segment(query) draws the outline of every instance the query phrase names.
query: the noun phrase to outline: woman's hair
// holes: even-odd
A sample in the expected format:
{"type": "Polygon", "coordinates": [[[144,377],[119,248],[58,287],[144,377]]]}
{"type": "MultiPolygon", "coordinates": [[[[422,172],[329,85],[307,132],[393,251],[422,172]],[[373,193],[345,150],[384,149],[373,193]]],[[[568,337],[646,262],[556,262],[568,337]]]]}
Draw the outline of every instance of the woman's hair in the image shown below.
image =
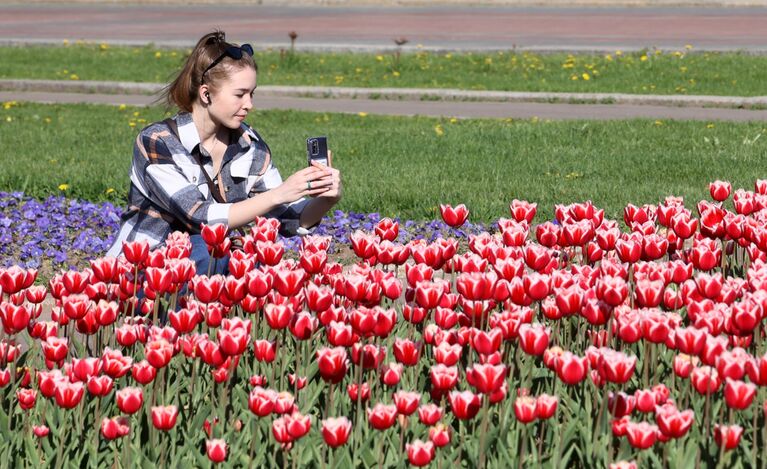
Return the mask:
{"type": "MultiPolygon", "coordinates": [[[[227,47],[238,47],[225,41],[225,32],[218,30],[202,36],[186,60],[185,64],[174,80],[164,88],[158,100],[165,103],[170,107],[177,106],[181,111],[191,112],[193,103],[197,99],[199,86],[203,83],[203,74],[208,66],[224,54],[227,47]]],[[[257,65],[251,55],[243,53],[241,58],[237,60],[227,56],[205,74],[204,81],[211,89],[216,90],[219,83],[228,78],[232,67],[240,68],[251,67],[257,71],[257,65]]]]}

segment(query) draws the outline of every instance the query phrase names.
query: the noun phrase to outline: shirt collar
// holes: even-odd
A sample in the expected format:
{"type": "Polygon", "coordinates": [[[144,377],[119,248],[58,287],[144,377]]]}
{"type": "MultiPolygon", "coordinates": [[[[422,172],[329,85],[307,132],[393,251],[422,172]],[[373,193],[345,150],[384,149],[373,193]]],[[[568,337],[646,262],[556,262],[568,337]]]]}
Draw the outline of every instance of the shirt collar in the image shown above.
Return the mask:
{"type": "MultiPolygon", "coordinates": [[[[200,143],[200,138],[190,112],[179,112],[175,117],[180,141],[186,150],[191,154],[200,143]]],[[[243,122],[237,132],[239,133],[238,142],[245,151],[251,146],[252,142],[257,142],[260,140],[251,127],[243,122]]]]}

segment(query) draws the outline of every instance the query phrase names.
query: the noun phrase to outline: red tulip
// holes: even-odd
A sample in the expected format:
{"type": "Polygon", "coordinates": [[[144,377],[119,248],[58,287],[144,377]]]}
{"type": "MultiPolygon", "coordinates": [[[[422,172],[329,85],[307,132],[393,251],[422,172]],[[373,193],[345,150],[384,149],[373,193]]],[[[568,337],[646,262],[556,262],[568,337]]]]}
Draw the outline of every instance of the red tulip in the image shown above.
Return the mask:
{"type": "Polygon", "coordinates": [[[46,360],[53,362],[60,362],[66,358],[68,351],[68,338],[49,337],[45,341],[41,342],[42,349],[46,360]]]}
{"type": "Polygon", "coordinates": [[[718,180],[710,183],[709,188],[710,194],[713,199],[720,202],[726,200],[729,196],[731,192],[732,188],[731,184],[729,182],[718,180]]]}
{"type": "Polygon", "coordinates": [[[87,386],[88,392],[92,395],[102,397],[106,396],[113,388],[114,380],[109,376],[100,376],[98,377],[89,377],[87,382],[87,386]]]}
{"type": "Polygon", "coordinates": [[[633,375],[637,359],[635,356],[627,357],[624,353],[615,351],[611,349],[602,349],[598,363],[600,373],[604,376],[606,380],[613,383],[622,384],[627,382],[633,375]]]}
{"type": "Polygon", "coordinates": [[[474,418],[479,411],[481,403],[480,396],[469,391],[457,392],[459,391],[451,391],[448,395],[452,413],[457,418],[461,420],[469,420],[474,418]]]}
{"type": "Polygon", "coordinates": [[[458,369],[454,366],[449,367],[443,364],[438,364],[430,368],[430,374],[432,387],[443,391],[450,390],[457,384],[458,378],[458,369]]]}
{"type": "Polygon", "coordinates": [[[754,384],[732,379],[728,377],[724,388],[724,395],[727,406],[738,410],[744,410],[750,406],[756,394],[756,385],[754,384]]]}
{"type": "Polygon", "coordinates": [[[406,444],[406,450],[410,464],[420,467],[428,465],[431,462],[435,455],[434,444],[430,441],[424,443],[420,440],[416,440],[411,443],[406,444]]]}
{"type": "Polygon", "coordinates": [[[552,417],[556,411],[558,403],[558,397],[545,394],[542,394],[536,398],[536,412],[537,418],[544,420],[552,417]]]}
{"type": "Polygon", "coordinates": [[[672,438],[679,438],[685,435],[691,427],[694,420],[694,411],[690,409],[683,411],[679,411],[672,403],[668,403],[661,406],[656,407],[655,412],[655,417],[658,427],[663,434],[672,438]]]}
{"type": "Polygon", "coordinates": [[[721,379],[717,370],[708,366],[693,368],[690,378],[694,388],[700,394],[712,393],[718,390],[721,384],[721,379]]]}
{"type": "Polygon", "coordinates": [[[537,416],[537,403],[536,399],[530,396],[519,396],[514,403],[514,412],[516,417],[521,423],[526,424],[530,423],[536,420],[537,416]]]}
{"type": "Polygon", "coordinates": [[[537,212],[537,203],[532,203],[522,200],[513,199],[510,205],[510,211],[512,216],[517,222],[526,221],[527,223],[531,223],[537,212]]]}
{"type": "Polygon", "coordinates": [[[434,425],[441,419],[444,414],[444,409],[433,403],[428,403],[420,406],[418,409],[419,420],[425,425],[429,426],[434,425]]]}
{"type": "Polygon", "coordinates": [[[626,424],[626,435],[631,446],[640,450],[650,448],[656,441],[658,430],[658,426],[643,422],[630,422],[626,424]]]}
{"type": "Polygon", "coordinates": [[[166,339],[159,339],[157,340],[153,340],[147,343],[145,347],[145,358],[151,365],[158,369],[162,368],[168,364],[173,356],[174,350],[173,346],[166,339]]]}
{"type": "Polygon", "coordinates": [[[224,439],[212,439],[210,440],[206,440],[206,450],[208,458],[214,463],[218,463],[222,462],[226,460],[227,454],[227,445],[224,439]]]}
{"type": "Polygon", "coordinates": [[[375,227],[375,232],[378,237],[383,241],[384,240],[393,241],[397,238],[399,230],[399,223],[389,218],[384,218],[378,222],[375,227]]]}
{"type": "Polygon", "coordinates": [[[347,393],[351,401],[356,403],[359,399],[360,402],[365,402],[369,399],[370,395],[370,387],[367,382],[360,385],[354,383],[347,385],[347,393]]]}
{"type": "Polygon", "coordinates": [[[469,384],[476,388],[477,392],[483,394],[490,394],[499,390],[505,381],[506,375],[506,368],[504,365],[476,364],[466,370],[466,377],[469,384]]]}
{"type": "Polygon", "coordinates": [[[674,369],[674,373],[678,376],[685,379],[689,377],[693,369],[699,361],[697,357],[692,357],[688,355],[684,354],[679,354],[674,357],[673,367],[674,369]]]}
{"type": "Polygon", "coordinates": [[[730,450],[735,448],[739,445],[740,438],[743,432],[743,428],[738,425],[731,425],[729,426],[716,424],[714,428],[714,435],[715,441],[721,448],[723,445],[725,450],[730,450]]]}
{"type": "Polygon", "coordinates": [[[586,357],[579,357],[569,352],[565,352],[556,359],[556,371],[558,376],[565,384],[572,385],[580,383],[585,377],[588,370],[588,363],[586,357]]]}
{"type": "Polygon", "coordinates": [[[437,447],[443,447],[449,444],[451,439],[450,428],[442,424],[438,424],[429,429],[429,440],[437,447]]]}
{"type": "Polygon", "coordinates": [[[387,429],[393,425],[396,419],[398,412],[396,405],[386,405],[378,402],[372,409],[368,408],[367,411],[368,421],[372,427],[378,430],[383,430],[387,429]]]}
{"type": "Polygon", "coordinates": [[[37,276],[37,271],[33,269],[26,270],[16,265],[14,265],[6,269],[0,268],[0,288],[5,294],[12,295],[31,286],[34,282],[37,276]]]}
{"type": "Polygon", "coordinates": [[[195,297],[199,302],[207,304],[212,303],[218,300],[224,287],[224,277],[221,275],[214,275],[210,277],[200,275],[196,275],[189,281],[189,287],[193,292],[195,297]]]}
{"type": "Polygon", "coordinates": [[[116,392],[116,399],[117,405],[120,411],[126,414],[132,414],[140,410],[143,404],[143,392],[141,388],[131,387],[126,387],[116,392]]]}
{"type": "Polygon", "coordinates": [[[169,324],[180,334],[186,334],[194,331],[203,318],[199,311],[183,308],[177,311],[169,311],[168,314],[169,324]]]}
{"type": "Polygon", "coordinates": [[[45,425],[35,425],[31,428],[33,428],[33,432],[35,436],[39,438],[43,438],[47,436],[50,432],[50,429],[45,425]]]}
{"type": "Polygon", "coordinates": [[[346,374],[348,360],[348,356],[345,348],[341,347],[325,348],[319,349],[316,353],[318,368],[321,376],[326,382],[336,383],[340,382],[346,374]]]}
{"type": "Polygon", "coordinates": [[[384,367],[380,370],[381,378],[381,382],[388,387],[392,387],[396,386],[400,382],[404,366],[398,363],[390,362],[384,367]]]}
{"type": "Polygon", "coordinates": [[[503,334],[500,328],[495,327],[487,331],[479,329],[471,329],[471,346],[480,354],[489,355],[499,350],[501,344],[503,339],[503,334]]]}
{"type": "Polygon", "coordinates": [[[287,416],[283,416],[276,419],[272,422],[272,433],[274,436],[276,441],[284,445],[289,444],[293,441],[293,437],[289,434],[288,427],[287,416]]]}
{"type": "Polygon", "coordinates": [[[352,425],[348,418],[344,417],[340,417],[338,418],[329,418],[322,421],[322,426],[321,431],[324,441],[332,448],[336,448],[342,446],[347,443],[349,437],[351,432],[352,425]]]}
{"type": "Polygon", "coordinates": [[[155,428],[164,431],[168,431],[175,426],[178,414],[178,408],[174,405],[167,406],[160,406],[152,407],[151,410],[152,422],[155,428]]]}
{"type": "Polygon", "coordinates": [[[37,390],[21,388],[16,390],[16,395],[19,405],[22,410],[28,410],[34,407],[36,402],[37,394],[37,390]]]}
{"type": "Polygon", "coordinates": [[[455,207],[445,204],[440,204],[440,213],[443,220],[446,224],[452,227],[458,227],[464,224],[469,215],[469,211],[463,203],[455,207]]]}
{"type": "Polygon", "coordinates": [[[100,430],[103,437],[108,440],[113,440],[128,435],[130,432],[129,420],[125,417],[118,416],[113,418],[103,418],[101,424],[101,428],[100,430]]]}
{"type": "Polygon", "coordinates": [[[153,366],[146,360],[142,360],[142,361],[133,365],[131,372],[133,379],[140,384],[145,385],[153,381],[157,373],[157,369],[153,366]]]}
{"type": "Polygon", "coordinates": [[[542,355],[548,346],[549,340],[550,330],[541,324],[522,324],[519,328],[519,342],[520,346],[524,352],[530,355],[542,355]]]}
{"type": "Polygon", "coordinates": [[[419,393],[400,390],[393,394],[392,398],[398,413],[402,415],[408,416],[414,413],[418,408],[421,398],[421,394],[419,393]]]}
{"type": "Polygon", "coordinates": [[[82,382],[71,383],[63,380],[55,382],[55,393],[54,395],[57,406],[68,409],[74,408],[82,399],[84,392],[84,386],[82,382]]]}
{"type": "Polygon", "coordinates": [[[273,412],[278,393],[270,389],[265,389],[257,385],[249,394],[248,405],[252,412],[259,417],[265,417],[273,412]]]}

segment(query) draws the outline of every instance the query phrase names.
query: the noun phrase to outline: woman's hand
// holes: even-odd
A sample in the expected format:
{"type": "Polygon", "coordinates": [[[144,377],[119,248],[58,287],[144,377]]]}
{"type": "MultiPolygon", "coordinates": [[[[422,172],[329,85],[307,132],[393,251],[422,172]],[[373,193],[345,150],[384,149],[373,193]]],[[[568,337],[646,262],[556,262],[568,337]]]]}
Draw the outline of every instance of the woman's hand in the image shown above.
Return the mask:
{"type": "MultiPolygon", "coordinates": [[[[334,203],[340,201],[342,190],[341,179],[339,170],[331,167],[328,167],[318,162],[312,161],[312,165],[329,173],[319,180],[320,181],[327,185],[322,187],[326,187],[325,191],[316,196],[331,199],[334,203]]],[[[328,150],[329,155],[332,153],[328,150]]]]}
{"type": "Polygon", "coordinates": [[[273,190],[277,204],[288,204],[307,196],[316,196],[328,191],[333,184],[331,169],[320,165],[320,167],[314,166],[310,166],[298,171],[292,175],[279,186],[273,190]]]}

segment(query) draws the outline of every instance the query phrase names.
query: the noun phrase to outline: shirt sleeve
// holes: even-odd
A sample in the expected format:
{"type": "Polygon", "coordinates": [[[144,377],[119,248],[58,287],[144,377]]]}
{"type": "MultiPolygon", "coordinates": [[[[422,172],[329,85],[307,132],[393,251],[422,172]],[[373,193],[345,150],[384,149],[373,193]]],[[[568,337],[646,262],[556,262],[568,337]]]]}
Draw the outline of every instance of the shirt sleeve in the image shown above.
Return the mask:
{"type": "Polygon", "coordinates": [[[178,163],[162,137],[169,134],[165,132],[147,133],[142,132],[136,140],[133,162],[134,170],[138,169],[131,177],[141,183],[137,185],[144,195],[159,207],[193,229],[199,229],[202,224],[228,223],[230,203],[219,203],[202,193],[196,183],[201,176],[199,167],[192,160],[185,165],[178,163]]]}
{"type": "MultiPolygon", "coordinates": [[[[287,237],[291,237],[297,235],[305,235],[311,233],[314,227],[308,229],[300,226],[300,217],[309,200],[305,198],[302,198],[289,204],[282,204],[276,207],[265,216],[279,219],[281,224],[280,229],[280,235],[287,237]]],[[[281,185],[283,181],[278,169],[270,162],[268,167],[261,180],[257,190],[258,192],[271,190],[281,185]]]]}

